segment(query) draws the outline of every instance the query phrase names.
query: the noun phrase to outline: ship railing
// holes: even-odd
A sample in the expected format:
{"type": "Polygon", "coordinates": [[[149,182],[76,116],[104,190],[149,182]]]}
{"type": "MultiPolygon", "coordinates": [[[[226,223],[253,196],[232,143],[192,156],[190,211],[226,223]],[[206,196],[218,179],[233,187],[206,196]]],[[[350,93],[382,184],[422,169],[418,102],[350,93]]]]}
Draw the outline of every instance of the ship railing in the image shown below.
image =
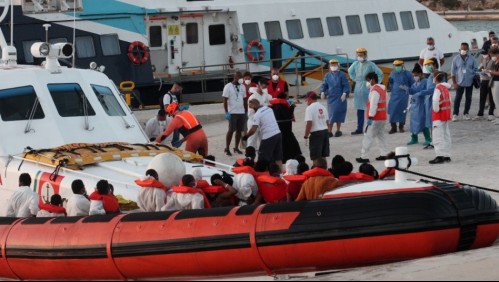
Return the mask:
{"type": "Polygon", "coordinates": [[[22,9],[24,13],[43,13],[56,12],[79,11],[83,10],[82,0],[22,0],[22,9]]]}

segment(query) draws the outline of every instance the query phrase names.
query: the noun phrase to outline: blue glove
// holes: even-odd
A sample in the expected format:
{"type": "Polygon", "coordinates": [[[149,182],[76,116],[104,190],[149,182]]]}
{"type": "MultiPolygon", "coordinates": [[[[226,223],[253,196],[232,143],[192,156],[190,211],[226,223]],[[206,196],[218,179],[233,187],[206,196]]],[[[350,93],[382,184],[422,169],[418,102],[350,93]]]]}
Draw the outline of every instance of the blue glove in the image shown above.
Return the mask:
{"type": "Polygon", "coordinates": [[[183,104],[185,105],[180,105],[178,109],[180,110],[178,111],[181,111],[188,110],[190,106],[189,104],[183,104]]]}
{"type": "Polygon", "coordinates": [[[290,106],[293,106],[294,105],[294,101],[292,99],[288,99],[288,102],[290,106]]]}
{"type": "Polygon", "coordinates": [[[367,121],[367,125],[370,126],[372,125],[373,121],[372,119],[368,119],[367,121]]]}
{"type": "Polygon", "coordinates": [[[231,113],[227,112],[225,114],[225,119],[229,121],[230,121],[230,114],[231,113]]]}
{"type": "Polygon", "coordinates": [[[182,145],[184,141],[182,140],[177,140],[179,141],[172,142],[172,146],[176,148],[178,148],[182,145]]]}

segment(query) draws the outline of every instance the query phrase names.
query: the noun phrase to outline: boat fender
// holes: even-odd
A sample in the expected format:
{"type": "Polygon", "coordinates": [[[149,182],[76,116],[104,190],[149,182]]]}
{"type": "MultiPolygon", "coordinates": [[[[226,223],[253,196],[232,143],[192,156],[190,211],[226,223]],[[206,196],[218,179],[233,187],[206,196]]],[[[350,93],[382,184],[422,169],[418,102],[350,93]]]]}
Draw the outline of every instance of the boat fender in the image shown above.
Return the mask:
{"type": "Polygon", "coordinates": [[[137,64],[135,65],[143,64],[147,62],[150,56],[149,49],[143,42],[138,41],[134,41],[129,45],[128,50],[128,57],[132,63],[137,64]]]}
{"type": "Polygon", "coordinates": [[[247,56],[249,61],[254,61],[254,62],[263,60],[265,56],[265,50],[263,46],[260,41],[256,40],[253,40],[249,42],[246,49],[246,56],[247,56]],[[252,49],[253,47],[257,47],[259,50],[259,52],[258,59],[252,55],[252,49]]]}

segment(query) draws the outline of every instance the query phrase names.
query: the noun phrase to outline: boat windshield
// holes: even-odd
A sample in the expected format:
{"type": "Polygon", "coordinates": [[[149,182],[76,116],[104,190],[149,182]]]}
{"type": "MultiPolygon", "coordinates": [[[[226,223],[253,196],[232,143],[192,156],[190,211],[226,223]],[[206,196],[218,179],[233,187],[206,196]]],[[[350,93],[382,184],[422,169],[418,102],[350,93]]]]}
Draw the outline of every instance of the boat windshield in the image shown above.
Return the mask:
{"type": "Polygon", "coordinates": [[[79,84],[75,83],[66,83],[64,84],[48,84],[47,86],[58,112],[61,117],[91,116],[96,116],[95,112],[84,93],[79,84]]]}
{"type": "Polygon", "coordinates": [[[124,116],[126,115],[115,96],[110,88],[103,86],[96,85],[92,85],[92,88],[97,98],[107,114],[110,116],[124,116]]]}
{"type": "Polygon", "coordinates": [[[15,88],[0,90],[0,116],[3,121],[13,121],[26,120],[30,119],[30,115],[32,115],[31,119],[43,119],[45,116],[41,105],[37,104],[37,97],[34,88],[31,86],[24,86],[15,88]],[[34,113],[32,113],[35,103],[38,105],[34,108],[34,113]]]}

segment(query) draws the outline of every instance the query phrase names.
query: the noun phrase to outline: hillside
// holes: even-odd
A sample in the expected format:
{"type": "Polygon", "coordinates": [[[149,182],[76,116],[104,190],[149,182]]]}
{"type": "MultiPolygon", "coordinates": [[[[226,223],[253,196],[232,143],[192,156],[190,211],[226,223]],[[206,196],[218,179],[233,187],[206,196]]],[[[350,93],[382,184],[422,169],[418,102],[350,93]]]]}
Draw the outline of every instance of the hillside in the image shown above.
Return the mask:
{"type": "Polygon", "coordinates": [[[417,0],[421,3],[425,5],[431,9],[435,11],[456,10],[466,10],[477,11],[484,10],[499,9],[499,0],[417,0]]]}

